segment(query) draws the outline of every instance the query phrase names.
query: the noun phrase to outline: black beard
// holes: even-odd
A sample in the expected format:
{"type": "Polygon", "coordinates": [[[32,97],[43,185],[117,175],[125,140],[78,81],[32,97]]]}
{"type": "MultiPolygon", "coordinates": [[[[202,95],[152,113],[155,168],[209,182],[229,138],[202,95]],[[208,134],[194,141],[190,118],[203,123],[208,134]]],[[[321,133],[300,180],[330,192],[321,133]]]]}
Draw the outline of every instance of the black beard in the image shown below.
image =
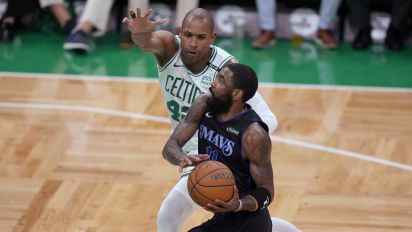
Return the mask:
{"type": "Polygon", "coordinates": [[[229,110],[232,104],[231,92],[229,92],[220,99],[216,98],[213,92],[211,92],[212,96],[212,98],[208,98],[207,103],[208,107],[212,113],[218,113],[216,114],[223,113],[227,113],[229,110]]]}

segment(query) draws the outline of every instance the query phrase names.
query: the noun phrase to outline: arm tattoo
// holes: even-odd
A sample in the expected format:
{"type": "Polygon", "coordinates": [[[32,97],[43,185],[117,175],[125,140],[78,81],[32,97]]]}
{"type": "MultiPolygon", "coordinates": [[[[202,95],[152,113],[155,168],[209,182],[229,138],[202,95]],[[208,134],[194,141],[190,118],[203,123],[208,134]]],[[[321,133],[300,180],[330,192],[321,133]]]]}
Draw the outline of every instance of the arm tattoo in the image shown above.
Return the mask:
{"type": "Polygon", "coordinates": [[[271,199],[273,199],[274,187],[273,177],[273,173],[271,161],[271,143],[270,138],[266,131],[257,123],[254,123],[247,129],[244,135],[243,142],[243,152],[246,157],[250,162],[250,171],[253,179],[258,187],[262,187],[268,190],[271,195],[271,199]]]}
{"type": "Polygon", "coordinates": [[[184,119],[185,122],[188,123],[200,123],[201,119],[202,119],[206,109],[206,99],[209,97],[207,96],[202,95],[198,97],[189,109],[188,113],[187,114],[184,119]]]}

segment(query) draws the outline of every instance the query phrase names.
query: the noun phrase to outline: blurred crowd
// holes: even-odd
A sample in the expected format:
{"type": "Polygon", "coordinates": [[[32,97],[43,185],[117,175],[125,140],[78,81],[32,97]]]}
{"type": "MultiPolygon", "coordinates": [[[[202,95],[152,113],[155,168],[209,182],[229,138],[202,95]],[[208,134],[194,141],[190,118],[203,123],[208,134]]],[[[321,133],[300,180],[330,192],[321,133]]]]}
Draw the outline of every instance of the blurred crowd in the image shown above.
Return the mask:
{"type": "MultiPolygon", "coordinates": [[[[39,12],[46,12],[52,15],[57,23],[60,32],[65,34],[66,38],[62,45],[64,50],[87,54],[93,50],[95,46],[94,38],[106,33],[112,10],[115,0],[86,0],[84,9],[81,15],[76,15],[70,5],[74,1],[56,0],[6,0],[7,6],[0,22],[0,42],[12,41],[22,29],[24,24],[33,19],[33,15],[39,12]]],[[[335,23],[340,8],[346,7],[354,35],[352,47],[357,50],[366,50],[372,43],[370,19],[371,9],[376,2],[371,0],[320,0],[319,15],[319,21],[317,30],[312,39],[323,48],[330,49],[338,47],[338,41],[335,23]]],[[[390,24],[386,32],[384,43],[387,48],[394,51],[399,51],[405,49],[405,40],[408,33],[407,24],[411,14],[412,0],[389,0],[392,9],[387,9],[390,15],[390,24]]],[[[252,40],[251,46],[255,48],[267,48],[276,44],[277,12],[277,0],[256,0],[255,4],[259,22],[259,35],[252,40]]],[[[176,0],[176,16],[171,28],[176,31],[185,14],[191,9],[198,7],[199,0],[176,0]]],[[[144,13],[149,9],[150,0],[127,0],[127,8],[133,8],[140,7],[144,13]]],[[[129,34],[125,34],[121,43],[122,47],[134,46],[129,34]]]]}

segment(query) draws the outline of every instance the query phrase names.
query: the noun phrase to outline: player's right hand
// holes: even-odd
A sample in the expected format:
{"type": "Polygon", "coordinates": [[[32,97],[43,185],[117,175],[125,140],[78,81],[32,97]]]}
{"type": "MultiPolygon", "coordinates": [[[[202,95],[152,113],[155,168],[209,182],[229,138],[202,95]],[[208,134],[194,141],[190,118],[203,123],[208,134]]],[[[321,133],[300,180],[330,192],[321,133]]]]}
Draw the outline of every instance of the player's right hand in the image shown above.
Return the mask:
{"type": "Polygon", "coordinates": [[[166,23],[167,21],[166,19],[162,19],[154,21],[150,21],[149,19],[151,14],[152,14],[152,9],[148,9],[150,10],[143,16],[140,8],[136,8],[136,12],[131,9],[129,9],[130,18],[125,17],[122,21],[123,23],[127,23],[129,31],[136,34],[150,31],[155,27],[162,24],[166,23]]]}

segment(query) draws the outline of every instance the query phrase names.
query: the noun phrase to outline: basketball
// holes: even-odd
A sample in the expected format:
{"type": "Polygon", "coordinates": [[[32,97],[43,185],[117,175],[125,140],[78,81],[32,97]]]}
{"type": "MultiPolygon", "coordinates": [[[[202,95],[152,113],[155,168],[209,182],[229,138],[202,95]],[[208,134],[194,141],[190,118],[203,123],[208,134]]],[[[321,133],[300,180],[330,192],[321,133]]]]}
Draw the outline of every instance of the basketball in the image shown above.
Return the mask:
{"type": "Polygon", "coordinates": [[[220,162],[216,161],[204,161],[196,166],[192,171],[188,179],[187,186],[190,195],[194,202],[201,206],[204,206],[208,203],[214,202],[217,199],[224,201],[229,201],[233,197],[234,191],[235,179],[232,172],[227,166],[220,162]]]}

